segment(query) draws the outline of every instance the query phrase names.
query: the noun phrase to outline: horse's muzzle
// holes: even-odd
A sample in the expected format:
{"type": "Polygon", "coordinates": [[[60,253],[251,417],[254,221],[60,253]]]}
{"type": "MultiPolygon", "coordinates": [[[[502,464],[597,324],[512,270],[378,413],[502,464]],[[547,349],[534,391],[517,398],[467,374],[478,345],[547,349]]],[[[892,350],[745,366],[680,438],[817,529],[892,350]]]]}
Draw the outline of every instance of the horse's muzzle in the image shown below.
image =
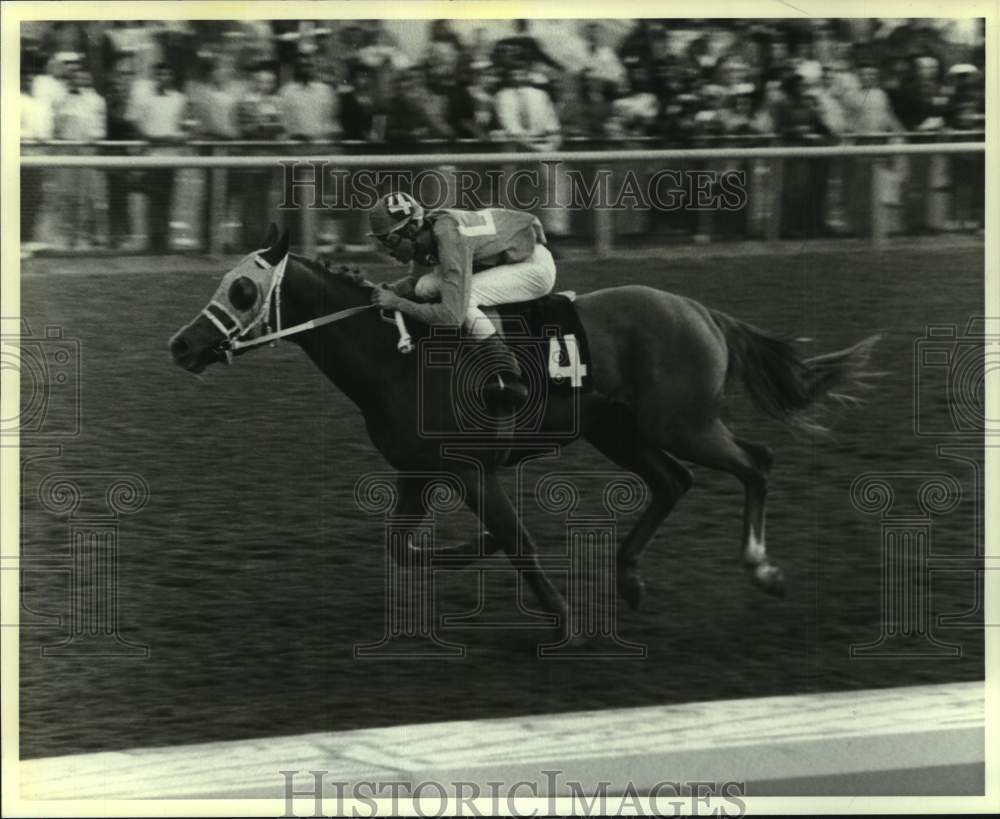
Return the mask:
{"type": "Polygon", "coordinates": [[[175,364],[192,373],[196,374],[201,372],[210,364],[225,360],[226,356],[222,350],[203,345],[194,346],[186,337],[182,330],[169,341],[168,348],[175,364]]]}

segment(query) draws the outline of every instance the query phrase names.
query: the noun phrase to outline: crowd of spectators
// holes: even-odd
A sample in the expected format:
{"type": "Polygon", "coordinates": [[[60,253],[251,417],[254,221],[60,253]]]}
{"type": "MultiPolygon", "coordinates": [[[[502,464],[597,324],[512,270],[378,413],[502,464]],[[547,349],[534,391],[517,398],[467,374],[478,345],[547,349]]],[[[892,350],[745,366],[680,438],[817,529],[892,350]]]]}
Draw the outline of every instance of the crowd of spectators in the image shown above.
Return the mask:
{"type": "Polygon", "coordinates": [[[748,21],[747,20],[640,20],[626,30],[616,21],[562,21],[512,21],[508,29],[466,26],[460,35],[451,21],[396,23],[392,31],[383,21],[327,21],[144,23],[48,23],[24,39],[22,137],[73,140],[143,138],[153,141],[274,138],[403,142],[490,138],[548,142],[564,137],[651,137],[676,145],[704,136],[775,134],[785,142],[836,138],[845,133],[981,128],[984,114],[983,52],[981,21],[875,20],[748,21]]]}
{"type": "MultiPolygon", "coordinates": [[[[572,139],[613,146],[636,142],[681,147],[725,142],[795,144],[865,141],[870,135],[983,130],[985,115],[983,23],[979,20],[849,19],[789,20],[642,20],[632,21],[241,21],[32,23],[22,27],[21,140],[143,140],[162,153],[195,140],[229,140],[385,143],[390,150],[413,151],[431,143],[452,145],[461,140],[512,142],[536,149],[554,148],[572,139]]],[[[125,175],[108,173],[107,212],[113,224],[124,207],[125,175]]],[[[174,174],[164,171],[152,182],[160,201],[150,203],[150,214],[169,211],[174,174]]],[[[151,217],[149,241],[155,249],[166,245],[168,216],[151,217]]],[[[90,219],[85,207],[72,205],[77,223],[90,219]]]]}

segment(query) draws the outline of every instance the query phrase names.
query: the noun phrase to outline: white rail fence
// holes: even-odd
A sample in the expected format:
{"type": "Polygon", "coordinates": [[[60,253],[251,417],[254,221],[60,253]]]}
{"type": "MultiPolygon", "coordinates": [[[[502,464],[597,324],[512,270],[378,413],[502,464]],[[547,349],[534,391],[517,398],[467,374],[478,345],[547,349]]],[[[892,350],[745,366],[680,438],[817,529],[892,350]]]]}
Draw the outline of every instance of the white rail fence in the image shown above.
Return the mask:
{"type": "Polygon", "coordinates": [[[19,763],[19,796],[39,809],[48,800],[95,800],[216,798],[273,800],[280,814],[287,784],[281,771],[297,772],[291,782],[299,794],[315,787],[310,771],[326,771],[326,780],[351,784],[361,781],[439,782],[450,792],[449,782],[477,783],[486,794],[489,782],[536,782],[538,796],[568,797],[567,782],[578,782],[585,793],[594,793],[604,780],[612,793],[622,793],[629,782],[641,794],[659,782],[739,782],[746,796],[973,796],[985,792],[985,686],[982,681],[872,690],[852,691],[403,726],[34,759],[19,763]],[[546,779],[545,771],[560,771],[558,783],[546,779]]]}
{"type": "MultiPolygon", "coordinates": [[[[222,221],[228,170],[274,170],[280,164],[310,165],[348,171],[402,169],[436,169],[444,180],[462,167],[500,168],[507,177],[521,169],[539,167],[545,163],[560,163],[577,168],[604,168],[622,171],[632,168],[669,169],[672,162],[688,167],[693,163],[707,169],[725,170],[741,163],[753,163],[765,181],[756,187],[756,194],[766,197],[764,239],[770,242],[777,241],[781,235],[783,191],[786,164],[792,160],[858,160],[870,162],[871,182],[866,193],[870,198],[870,239],[874,248],[884,247],[890,233],[891,213],[901,207],[899,200],[886,194],[881,179],[891,172],[888,160],[918,156],[938,158],[985,156],[984,142],[965,141],[937,143],[776,147],[594,150],[558,150],[419,154],[415,155],[346,155],[341,153],[261,154],[240,156],[150,155],[137,156],[21,154],[21,168],[29,169],[73,168],[102,170],[201,169],[209,173],[209,205],[206,221],[206,249],[216,254],[222,251],[223,243],[217,227],[222,221]]],[[[612,255],[615,240],[614,207],[593,207],[593,240],[597,256],[612,255]]],[[[317,207],[300,207],[300,245],[305,253],[314,253],[317,246],[317,207]]],[[[711,210],[698,215],[700,227],[711,229],[711,210]]]]}

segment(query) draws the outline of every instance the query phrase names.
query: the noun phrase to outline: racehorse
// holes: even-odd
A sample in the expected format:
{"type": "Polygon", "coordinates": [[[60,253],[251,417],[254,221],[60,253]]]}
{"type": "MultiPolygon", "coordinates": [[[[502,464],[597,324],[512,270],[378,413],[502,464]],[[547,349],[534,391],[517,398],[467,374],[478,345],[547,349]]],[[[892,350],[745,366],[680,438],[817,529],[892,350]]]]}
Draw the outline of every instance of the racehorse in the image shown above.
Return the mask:
{"type": "MultiPolygon", "coordinates": [[[[579,296],[574,303],[588,340],[592,391],[576,398],[579,423],[570,438],[582,437],[617,465],[638,475],[648,485],[650,501],[617,550],[617,588],[630,607],[638,607],[645,588],[638,568],[641,553],[693,481],[685,461],[730,473],[742,482],[745,493],[740,559],[757,586],[769,594],[784,595],[783,571],[766,553],[764,530],[767,477],[773,463],[770,449],[735,436],[720,419],[728,383],[740,376],[755,406],[792,426],[809,427],[805,411],[825,399],[853,401],[842,389],[866,385],[866,368],[877,334],[838,352],[802,359],[789,344],[726,314],[679,295],[644,286],[616,286],[579,296]]],[[[415,356],[400,355],[396,325],[387,323],[371,303],[372,285],[356,271],[333,271],[323,264],[289,253],[289,236],[272,225],[263,248],[244,257],[223,279],[207,307],[168,342],[174,362],[193,374],[282,336],[292,339],[361,410],[372,442],[398,473],[394,515],[424,516],[428,471],[445,470],[456,476],[464,488],[465,502],[485,526],[479,539],[448,550],[471,561],[503,548],[547,612],[558,615],[564,631],[568,620],[566,601],[544,573],[536,546],[497,476],[507,454],[501,446],[481,451],[478,463],[446,455],[441,438],[424,436],[415,420],[419,402],[432,399],[431,413],[454,415],[446,368],[421,368],[415,356]]],[[[565,431],[565,416],[571,397],[550,397],[542,428],[565,431]]],[[[466,441],[456,428],[455,446],[466,441]]]]}

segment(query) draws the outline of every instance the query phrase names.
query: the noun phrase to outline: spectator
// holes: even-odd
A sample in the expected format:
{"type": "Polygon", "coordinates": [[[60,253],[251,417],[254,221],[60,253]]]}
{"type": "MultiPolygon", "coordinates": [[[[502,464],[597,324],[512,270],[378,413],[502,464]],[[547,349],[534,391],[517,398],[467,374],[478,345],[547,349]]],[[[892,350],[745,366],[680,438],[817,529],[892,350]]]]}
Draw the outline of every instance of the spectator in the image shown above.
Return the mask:
{"type": "MultiPolygon", "coordinates": [[[[111,66],[107,76],[106,113],[106,132],[108,140],[125,141],[140,139],[140,134],[134,122],[133,75],[132,58],[120,54],[111,66]]],[[[128,206],[129,183],[134,173],[126,170],[114,169],[106,172],[108,211],[108,241],[110,249],[117,249],[130,234],[130,214],[128,206]]]]}
{"type": "Polygon", "coordinates": [[[389,107],[389,114],[387,124],[387,140],[396,143],[409,143],[429,139],[440,139],[450,136],[452,131],[442,111],[427,105],[429,93],[424,81],[423,72],[418,68],[410,68],[400,73],[397,79],[396,90],[389,107]]]}
{"type": "Polygon", "coordinates": [[[652,92],[648,66],[633,58],[626,65],[628,80],[628,92],[612,103],[612,114],[607,126],[608,135],[619,137],[642,137],[650,133],[659,113],[660,103],[656,95],[652,92]]]}
{"type": "Polygon", "coordinates": [[[562,71],[562,66],[544,51],[535,37],[531,35],[529,21],[524,19],[516,19],[514,23],[515,35],[498,40],[494,48],[493,63],[506,71],[522,69],[535,70],[538,63],[557,71],[562,71]]]}
{"type": "Polygon", "coordinates": [[[378,95],[372,68],[359,61],[355,61],[348,66],[348,85],[340,95],[340,111],[342,131],[344,139],[358,141],[381,141],[385,139],[386,118],[383,105],[378,95]]]}
{"type": "Polygon", "coordinates": [[[20,81],[20,123],[22,140],[48,140],[53,138],[54,132],[53,110],[49,98],[35,93],[39,86],[33,73],[37,61],[31,55],[26,55],[22,61],[20,81]]]}
{"type": "Polygon", "coordinates": [[[363,30],[363,46],[358,53],[359,60],[372,67],[386,67],[395,72],[401,71],[413,67],[413,62],[399,46],[395,39],[385,27],[382,20],[370,21],[369,26],[363,30]]]}
{"type": "Polygon", "coordinates": [[[589,80],[617,87],[622,85],[626,80],[624,66],[612,48],[604,42],[604,32],[600,24],[596,22],[589,22],[584,25],[583,32],[585,44],[585,67],[581,73],[589,80]]]}
{"type": "Polygon", "coordinates": [[[757,124],[753,115],[754,96],[756,89],[752,83],[746,82],[727,87],[729,92],[724,98],[724,103],[719,112],[720,125],[724,133],[728,135],[743,136],[758,133],[757,124]]]}
{"type": "Polygon", "coordinates": [[[560,125],[552,100],[545,91],[531,84],[527,70],[516,69],[511,72],[507,85],[496,94],[497,123],[504,137],[526,143],[528,147],[547,149],[555,148],[559,143],[560,125]]]}
{"type": "Polygon", "coordinates": [[[451,28],[450,20],[433,20],[430,26],[430,40],[425,51],[424,63],[446,66],[448,71],[453,73],[458,66],[460,58],[464,55],[464,48],[456,33],[451,28]]]}
{"type": "Polygon", "coordinates": [[[281,88],[279,95],[285,127],[292,139],[311,141],[330,140],[339,133],[339,121],[335,96],[332,88],[316,79],[314,60],[310,54],[300,53],[296,56],[293,80],[281,88]]]}
{"type": "MultiPolygon", "coordinates": [[[[96,242],[106,202],[103,192],[103,179],[99,170],[89,168],[62,168],[58,172],[60,194],[63,213],[63,228],[69,249],[85,248],[96,242]]],[[[104,99],[93,89],[91,75],[78,63],[72,63],[67,74],[67,93],[55,111],[55,134],[58,139],[87,142],[103,139],[106,135],[106,107],[104,99]]],[[[94,148],[84,148],[83,152],[94,153],[94,148]]]]}
{"type": "Polygon", "coordinates": [[[943,127],[948,105],[948,98],[942,91],[940,80],[938,60],[931,55],[913,56],[908,65],[909,70],[897,87],[888,89],[892,111],[904,129],[910,131],[936,130],[943,127]]]}
{"type": "MultiPolygon", "coordinates": [[[[783,225],[785,235],[791,239],[824,232],[829,159],[823,158],[786,160],[785,165],[785,186],[783,192],[783,225]]],[[[775,129],[786,144],[820,144],[831,141],[832,133],[822,118],[817,104],[813,97],[804,92],[804,79],[799,74],[792,74],[783,81],[784,100],[777,106],[775,113],[775,129]]]]}
{"type": "Polygon", "coordinates": [[[888,133],[902,131],[902,126],[894,113],[887,94],[880,85],[879,70],[873,61],[867,59],[860,64],[858,73],[860,85],[860,90],[847,100],[847,123],[850,130],[856,133],[888,133]]]}
{"type": "Polygon", "coordinates": [[[454,95],[457,85],[455,73],[455,67],[443,62],[432,61],[425,64],[425,69],[427,88],[427,95],[425,103],[428,118],[433,122],[435,132],[441,135],[439,139],[449,139],[454,136],[455,132],[451,125],[451,100],[454,95]]]}
{"type": "Polygon", "coordinates": [[[67,84],[66,79],[72,66],[76,64],[79,56],[74,52],[57,52],[48,62],[45,70],[39,73],[33,78],[32,97],[39,100],[44,100],[50,109],[54,112],[67,93],[67,84]]]}
{"type": "Polygon", "coordinates": [[[452,88],[448,104],[448,121],[456,137],[460,139],[473,139],[485,141],[489,138],[490,131],[496,129],[494,97],[491,83],[495,83],[495,74],[482,67],[477,67],[466,56],[458,68],[457,81],[452,88]]]}
{"type": "MultiPolygon", "coordinates": [[[[54,134],[53,113],[48,99],[34,96],[34,72],[38,67],[39,57],[28,51],[22,58],[20,81],[20,98],[19,102],[21,135],[21,140],[50,140],[54,134]]],[[[36,240],[36,227],[44,198],[43,169],[22,167],[20,171],[20,235],[23,257],[33,253],[36,240]]],[[[34,152],[22,146],[22,155],[34,152]]]]}
{"type": "Polygon", "coordinates": [[[485,68],[491,64],[491,53],[492,47],[487,37],[486,29],[482,27],[478,27],[474,30],[472,41],[468,49],[468,53],[472,64],[480,68],[485,68]]]}
{"type": "MultiPolygon", "coordinates": [[[[163,148],[180,144],[186,141],[188,136],[185,130],[189,123],[189,103],[186,96],[176,89],[174,72],[167,63],[160,62],[154,68],[154,88],[151,94],[137,101],[135,120],[141,136],[162,148],[158,151],[154,149],[150,153],[164,153],[163,148]]],[[[158,169],[147,172],[145,187],[148,199],[148,213],[149,247],[155,252],[169,250],[169,232],[172,212],[175,171],[171,169],[158,169]]]]}
{"type": "Polygon", "coordinates": [[[193,114],[198,123],[199,132],[204,138],[212,140],[230,140],[237,139],[240,133],[237,121],[237,108],[242,91],[232,79],[232,69],[221,55],[202,53],[202,60],[205,76],[203,81],[191,84],[188,93],[193,114]]]}
{"type": "Polygon", "coordinates": [[[612,103],[617,95],[618,85],[610,83],[585,70],[575,75],[568,75],[565,79],[566,90],[560,95],[559,118],[566,134],[598,140],[607,136],[607,125],[611,119],[612,103]]]}
{"type": "MultiPolygon", "coordinates": [[[[240,137],[249,140],[270,140],[280,138],[283,131],[283,124],[281,120],[281,103],[276,93],[277,78],[275,62],[263,61],[254,66],[250,87],[240,99],[236,109],[236,120],[240,137]]],[[[249,247],[265,234],[271,213],[270,195],[275,175],[273,171],[266,169],[248,169],[234,174],[230,171],[229,188],[235,191],[240,207],[240,221],[242,225],[242,247],[249,247]]]]}
{"type": "Polygon", "coordinates": [[[645,65],[649,70],[653,65],[653,54],[652,39],[657,30],[662,28],[662,24],[659,20],[640,19],[635,21],[634,26],[618,47],[618,56],[623,64],[638,62],[645,65]]]}

